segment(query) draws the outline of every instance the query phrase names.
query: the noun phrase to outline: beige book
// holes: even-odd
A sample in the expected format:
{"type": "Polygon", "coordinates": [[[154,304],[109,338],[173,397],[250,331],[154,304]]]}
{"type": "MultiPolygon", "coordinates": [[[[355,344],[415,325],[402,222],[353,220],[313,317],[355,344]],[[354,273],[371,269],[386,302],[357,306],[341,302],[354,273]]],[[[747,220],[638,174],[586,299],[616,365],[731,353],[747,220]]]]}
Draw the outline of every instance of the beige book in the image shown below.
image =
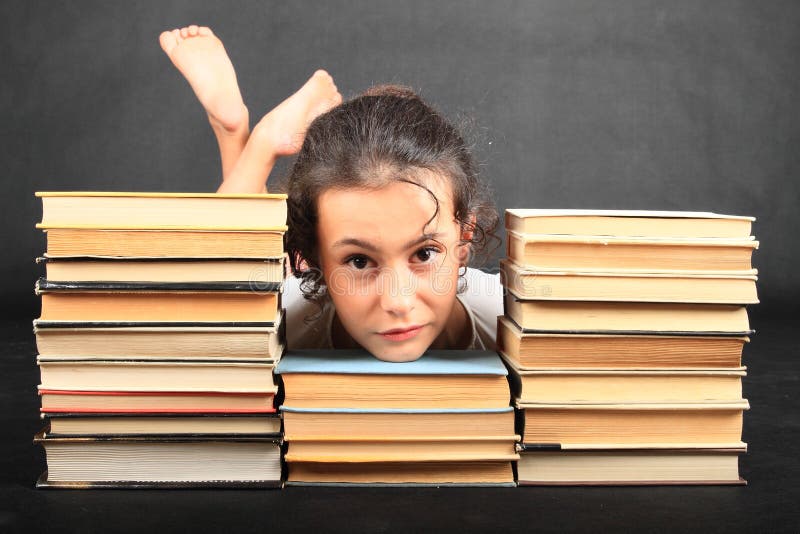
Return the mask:
{"type": "Polygon", "coordinates": [[[716,336],[594,334],[524,333],[515,323],[501,315],[498,319],[497,345],[504,358],[519,368],[543,369],[547,368],[614,369],[676,369],[737,368],[741,366],[743,346],[750,340],[746,337],[716,336]]]}
{"type": "Polygon", "coordinates": [[[524,234],[507,231],[507,256],[519,264],[534,270],[619,272],[646,273],[664,273],[668,274],[700,272],[727,275],[738,275],[755,274],[751,261],[753,251],[758,248],[759,243],[752,239],[654,239],[608,236],[588,236],[524,234]]]}
{"type": "Polygon", "coordinates": [[[754,217],[724,215],[706,212],[624,210],[528,209],[507,209],[505,216],[506,228],[522,233],[551,234],[669,237],[696,237],[741,238],[749,236],[754,217]]]}
{"type": "Polygon", "coordinates": [[[544,301],[522,300],[509,290],[505,299],[505,313],[524,331],[559,331],[593,333],[609,332],[622,333],[636,332],[649,333],[719,333],[745,335],[751,332],[745,306],[710,304],[565,301],[544,301]]]}
{"type": "Polygon", "coordinates": [[[48,390],[40,388],[41,406],[42,413],[219,413],[271,413],[275,411],[273,404],[277,387],[270,391],[259,393],[235,392],[185,392],[131,391],[125,392],[103,391],[48,390]]]}
{"type": "Polygon", "coordinates": [[[377,463],[345,463],[293,462],[289,463],[288,482],[378,484],[384,483],[401,484],[473,484],[514,483],[511,461],[497,461],[463,462],[435,462],[419,463],[409,462],[377,463]]]}
{"type": "Polygon", "coordinates": [[[316,441],[290,441],[285,457],[286,462],[357,462],[361,463],[384,462],[466,461],[513,460],[520,458],[514,449],[518,436],[509,435],[503,439],[455,439],[434,441],[410,439],[403,440],[341,441],[320,440],[316,441]]]}
{"type": "Polygon", "coordinates": [[[222,434],[279,434],[281,429],[280,417],[260,415],[251,416],[233,415],[213,415],[191,416],[187,414],[163,416],[143,416],[113,415],[94,416],[71,414],[67,416],[50,415],[48,436],[57,435],[171,435],[222,434]]]}
{"type": "Polygon", "coordinates": [[[98,228],[51,228],[45,230],[47,241],[47,257],[90,257],[191,258],[269,258],[283,256],[283,231],[163,230],[113,230],[98,228]]]}
{"type": "Polygon", "coordinates": [[[107,192],[37,192],[36,196],[42,199],[43,218],[37,228],[88,228],[125,229],[191,229],[246,230],[285,230],[287,212],[286,195],[278,194],[159,193],[107,192]]]}
{"type": "Polygon", "coordinates": [[[597,272],[567,272],[532,270],[520,266],[512,261],[500,260],[503,284],[522,298],[531,300],[657,302],[738,304],[757,304],[756,275],[745,275],[671,274],[597,272]]]}

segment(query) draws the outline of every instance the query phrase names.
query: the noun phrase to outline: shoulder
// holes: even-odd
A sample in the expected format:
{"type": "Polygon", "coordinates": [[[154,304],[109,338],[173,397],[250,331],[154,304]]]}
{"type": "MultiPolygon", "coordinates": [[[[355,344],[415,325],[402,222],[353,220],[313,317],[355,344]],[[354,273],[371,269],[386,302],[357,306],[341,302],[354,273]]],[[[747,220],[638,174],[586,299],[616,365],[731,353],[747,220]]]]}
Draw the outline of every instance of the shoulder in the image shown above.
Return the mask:
{"type": "Polygon", "coordinates": [[[289,349],[324,348],[332,348],[330,324],[333,316],[333,305],[327,305],[321,306],[306,299],[301,291],[299,279],[293,276],[288,276],[284,281],[282,297],[282,305],[285,309],[286,333],[286,344],[289,349]]]}
{"type": "Polygon", "coordinates": [[[466,288],[457,296],[474,321],[474,343],[477,348],[484,348],[488,350],[494,350],[496,341],[497,317],[503,314],[503,290],[499,273],[489,273],[473,268],[468,268],[465,276],[466,288]]]}

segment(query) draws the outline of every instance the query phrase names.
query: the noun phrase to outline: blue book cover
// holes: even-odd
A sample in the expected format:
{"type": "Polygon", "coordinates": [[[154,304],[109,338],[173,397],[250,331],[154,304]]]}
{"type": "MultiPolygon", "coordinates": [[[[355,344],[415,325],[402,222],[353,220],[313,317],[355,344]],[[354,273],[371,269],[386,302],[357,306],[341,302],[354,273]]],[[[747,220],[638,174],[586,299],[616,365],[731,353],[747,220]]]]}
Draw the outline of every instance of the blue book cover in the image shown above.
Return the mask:
{"type": "Polygon", "coordinates": [[[290,350],[285,353],[275,370],[276,374],[307,373],[330,374],[371,374],[394,375],[486,375],[507,376],[507,370],[498,354],[492,351],[474,350],[430,350],[413,362],[387,362],[378,359],[365,350],[345,350],[309,349],[307,350],[290,350]]]}

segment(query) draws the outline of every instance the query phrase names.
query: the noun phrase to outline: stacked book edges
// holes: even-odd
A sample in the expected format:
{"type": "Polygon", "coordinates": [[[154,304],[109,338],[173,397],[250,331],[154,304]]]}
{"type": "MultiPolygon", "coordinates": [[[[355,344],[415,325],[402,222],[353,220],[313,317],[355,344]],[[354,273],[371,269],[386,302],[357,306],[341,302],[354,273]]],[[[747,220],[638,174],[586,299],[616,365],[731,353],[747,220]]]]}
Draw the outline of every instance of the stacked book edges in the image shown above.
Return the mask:
{"type": "Polygon", "coordinates": [[[759,243],[750,235],[753,218],[693,212],[554,210],[507,210],[505,222],[508,233],[507,258],[501,261],[501,278],[506,289],[505,316],[498,318],[498,349],[508,369],[520,435],[518,471],[519,485],[694,484],[740,484],[737,459],[747,448],[741,440],[743,415],[750,405],[742,398],[743,348],[752,333],[745,306],[757,303],[757,273],[750,260],[759,243]]]}
{"type": "Polygon", "coordinates": [[[205,487],[280,486],[281,477],[281,422],[274,403],[279,388],[272,373],[285,348],[280,298],[284,276],[283,240],[287,206],[283,195],[242,195],[86,192],[82,193],[41,193],[44,217],[38,226],[47,233],[47,251],[38,260],[46,272],[34,288],[42,303],[41,316],[34,322],[41,382],[38,388],[45,428],[35,439],[47,452],[48,469],[39,482],[39,487],[205,487]]]}
{"type": "Polygon", "coordinates": [[[520,436],[514,435],[514,411],[511,405],[506,369],[496,353],[481,351],[429,351],[416,361],[404,363],[383,362],[362,351],[287,351],[277,367],[285,388],[285,400],[280,409],[284,419],[284,438],[288,445],[285,457],[288,469],[287,485],[514,485],[512,464],[519,456],[514,448],[520,436]]]}

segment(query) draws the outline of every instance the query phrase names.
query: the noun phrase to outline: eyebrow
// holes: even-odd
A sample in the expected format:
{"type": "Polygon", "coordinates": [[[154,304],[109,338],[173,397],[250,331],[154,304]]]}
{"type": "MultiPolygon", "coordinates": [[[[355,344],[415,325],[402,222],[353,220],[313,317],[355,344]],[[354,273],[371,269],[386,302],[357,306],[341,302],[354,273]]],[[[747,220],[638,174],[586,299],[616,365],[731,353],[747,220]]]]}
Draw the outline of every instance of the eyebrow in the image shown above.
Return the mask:
{"type": "MultiPolygon", "coordinates": [[[[348,237],[336,241],[332,246],[332,248],[338,248],[349,245],[357,246],[377,253],[380,250],[375,245],[367,241],[361,239],[348,237]]],[[[403,245],[403,249],[407,249],[429,240],[436,240],[442,237],[442,233],[426,233],[417,238],[415,238],[403,245]]]]}

